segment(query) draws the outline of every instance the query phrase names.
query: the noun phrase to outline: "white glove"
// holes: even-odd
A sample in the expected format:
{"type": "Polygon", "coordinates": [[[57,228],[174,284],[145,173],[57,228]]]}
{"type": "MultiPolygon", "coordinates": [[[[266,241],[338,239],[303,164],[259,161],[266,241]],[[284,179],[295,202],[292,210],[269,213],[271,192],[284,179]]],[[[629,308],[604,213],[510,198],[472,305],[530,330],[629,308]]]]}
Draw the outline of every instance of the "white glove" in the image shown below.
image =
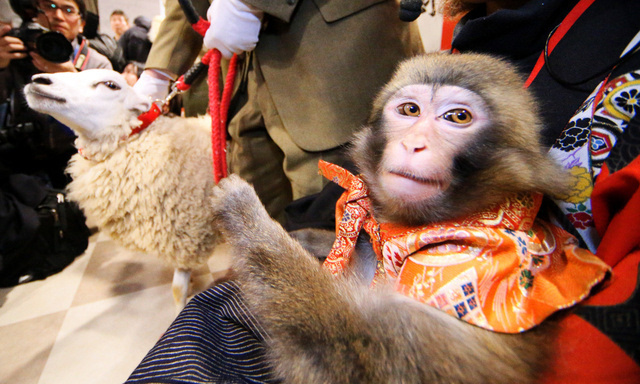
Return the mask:
{"type": "Polygon", "coordinates": [[[204,37],[204,45],[209,49],[215,48],[219,50],[224,58],[230,58],[234,53],[239,54],[243,52],[253,50],[257,44],[262,22],[263,12],[252,6],[245,3],[241,0],[213,0],[209,8],[207,14],[208,19],[211,24],[204,37]]]}
{"type": "Polygon", "coordinates": [[[150,74],[149,70],[145,70],[137,81],[133,87],[136,92],[140,94],[151,98],[152,101],[159,100],[164,100],[168,94],[171,81],[170,78],[158,71],[154,71],[159,75],[157,77],[150,74]]]}

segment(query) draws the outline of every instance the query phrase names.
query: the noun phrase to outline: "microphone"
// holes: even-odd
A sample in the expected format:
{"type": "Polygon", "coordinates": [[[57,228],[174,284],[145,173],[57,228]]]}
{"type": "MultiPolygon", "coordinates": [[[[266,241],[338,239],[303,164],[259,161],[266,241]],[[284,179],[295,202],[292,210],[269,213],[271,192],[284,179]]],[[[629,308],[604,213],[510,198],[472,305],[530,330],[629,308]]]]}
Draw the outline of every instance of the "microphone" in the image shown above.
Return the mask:
{"type": "Polygon", "coordinates": [[[401,0],[400,2],[399,17],[401,21],[410,22],[414,21],[421,15],[422,11],[422,4],[423,4],[422,0],[401,0]]]}

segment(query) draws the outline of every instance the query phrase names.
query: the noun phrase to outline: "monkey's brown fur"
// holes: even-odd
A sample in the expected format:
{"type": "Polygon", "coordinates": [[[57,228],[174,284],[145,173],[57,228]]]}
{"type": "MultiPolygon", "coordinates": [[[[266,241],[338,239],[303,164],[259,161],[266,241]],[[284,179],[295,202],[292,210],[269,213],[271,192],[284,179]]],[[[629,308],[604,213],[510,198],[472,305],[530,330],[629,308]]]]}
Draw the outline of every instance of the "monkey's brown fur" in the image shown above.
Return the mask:
{"type": "MultiPolygon", "coordinates": [[[[235,249],[236,259],[233,267],[249,307],[268,332],[269,357],[277,376],[287,383],[533,383],[541,376],[550,347],[548,324],[520,334],[499,334],[468,324],[427,305],[419,303],[383,287],[373,290],[353,277],[335,278],[321,268],[315,258],[268,216],[250,185],[234,175],[221,182],[215,190],[218,223],[226,239],[235,249]]],[[[379,113],[391,93],[407,84],[422,83],[459,85],[477,93],[486,101],[496,122],[488,139],[497,161],[492,160],[485,141],[478,149],[488,157],[489,169],[481,169],[476,188],[481,188],[488,180],[495,184],[484,188],[479,195],[496,193],[500,197],[515,191],[528,190],[558,192],[556,185],[564,185],[554,173],[558,171],[538,147],[538,128],[534,104],[511,67],[495,59],[484,56],[458,56],[429,55],[406,62],[376,100],[371,126],[359,138],[355,148],[355,160],[364,172],[374,174],[379,148],[375,148],[376,124],[380,123],[379,113]]],[[[403,219],[407,217],[390,214],[383,202],[376,202],[377,214],[403,219]]],[[[475,196],[476,209],[494,200],[485,195],[480,202],[475,196]]],[[[452,216],[471,212],[475,207],[466,205],[452,216]]],[[[419,221],[441,218],[444,214],[420,216],[419,221]]],[[[371,195],[375,202],[375,184],[371,195]]],[[[468,194],[475,191],[463,189],[468,194]]]]}

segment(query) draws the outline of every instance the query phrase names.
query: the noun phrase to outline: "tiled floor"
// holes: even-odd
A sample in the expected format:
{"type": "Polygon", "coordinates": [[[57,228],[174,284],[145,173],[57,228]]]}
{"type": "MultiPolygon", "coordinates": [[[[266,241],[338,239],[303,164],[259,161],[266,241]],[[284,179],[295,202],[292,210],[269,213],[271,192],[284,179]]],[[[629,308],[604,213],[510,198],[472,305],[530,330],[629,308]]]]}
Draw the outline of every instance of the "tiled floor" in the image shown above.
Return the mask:
{"type": "MultiPolygon", "coordinates": [[[[0,289],[0,383],[13,384],[118,384],[125,380],[174,319],[176,311],[171,292],[172,269],[153,256],[129,251],[118,246],[106,236],[98,233],[93,235],[87,251],[63,271],[44,280],[29,283],[9,289],[0,289]]],[[[215,279],[224,275],[229,263],[229,250],[223,245],[218,248],[208,264],[193,273],[193,292],[206,289],[215,279]]]]}

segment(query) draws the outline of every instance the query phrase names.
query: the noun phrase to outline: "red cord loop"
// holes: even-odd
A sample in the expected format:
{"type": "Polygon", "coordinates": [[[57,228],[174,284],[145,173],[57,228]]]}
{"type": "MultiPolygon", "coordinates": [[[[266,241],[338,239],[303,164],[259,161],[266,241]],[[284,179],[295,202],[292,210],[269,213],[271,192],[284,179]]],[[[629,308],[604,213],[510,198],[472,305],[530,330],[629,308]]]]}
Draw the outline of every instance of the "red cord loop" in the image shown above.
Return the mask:
{"type": "MultiPolygon", "coordinates": [[[[214,180],[217,183],[223,178],[227,176],[226,150],[226,125],[227,115],[236,74],[237,55],[235,53],[231,58],[221,98],[218,91],[222,57],[220,51],[216,49],[211,49],[205,54],[201,60],[202,63],[208,66],[209,111],[211,116],[212,122],[211,143],[212,141],[212,159],[214,180]]],[[[204,37],[210,25],[208,21],[200,18],[197,23],[191,25],[194,30],[204,37]]]]}
{"type": "Polygon", "coordinates": [[[209,67],[208,73],[209,95],[209,106],[212,123],[212,131],[211,135],[214,179],[216,183],[227,176],[226,147],[226,120],[236,74],[236,69],[237,55],[234,54],[230,60],[229,67],[221,97],[218,90],[221,62],[221,54],[216,48],[207,52],[203,58],[202,62],[206,64],[205,59],[208,61],[209,67]]]}
{"type": "Polygon", "coordinates": [[[183,74],[176,82],[176,87],[180,92],[184,92],[190,89],[190,85],[185,83],[184,80],[184,76],[183,74]]]}
{"type": "Polygon", "coordinates": [[[204,37],[210,25],[208,21],[201,18],[200,18],[198,22],[194,24],[192,24],[193,29],[202,36],[204,37]]]}

